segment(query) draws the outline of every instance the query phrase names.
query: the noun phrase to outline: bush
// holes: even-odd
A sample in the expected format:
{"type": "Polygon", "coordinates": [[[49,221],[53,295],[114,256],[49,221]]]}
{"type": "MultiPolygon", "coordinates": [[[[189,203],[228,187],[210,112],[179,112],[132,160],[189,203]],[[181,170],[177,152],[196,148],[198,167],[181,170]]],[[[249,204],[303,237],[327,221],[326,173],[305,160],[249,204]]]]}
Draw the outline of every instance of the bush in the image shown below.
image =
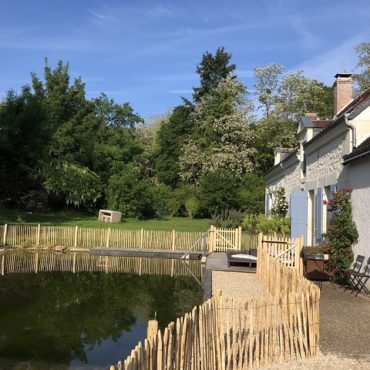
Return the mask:
{"type": "Polygon", "coordinates": [[[126,165],[120,173],[110,176],[108,183],[107,194],[108,208],[121,211],[123,217],[148,217],[152,212],[150,192],[150,184],[142,178],[139,168],[132,165],[126,165]]]}
{"type": "Polygon", "coordinates": [[[178,211],[177,209],[177,214],[180,216],[187,216],[188,214],[185,205],[186,201],[190,198],[194,197],[198,199],[198,190],[195,186],[186,184],[182,184],[179,188],[175,189],[174,194],[174,198],[178,201],[180,205],[178,211]]]}
{"type": "Polygon", "coordinates": [[[252,234],[264,233],[265,234],[271,234],[275,233],[279,235],[286,235],[290,233],[290,219],[283,217],[278,217],[276,216],[268,218],[263,215],[248,215],[244,217],[243,226],[245,230],[252,234]]]}
{"type": "Polygon", "coordinates": [[[223,170],[218,170],[218,171],[207,173],[202,179],[200,183],[199,193],[200,199],[200,209],[202,216],[208,217],[213,213],[219,213],[227,209],[239,209],[238,194],[238,182],[229,171],[223,170]]]}
{"type": "Polygon", "coordinates": [[[239,183],[238,191],[238,208],[242,210],[245,214],[258,214],[264,212],[265,194],[265,183],[262,178],[252,173],[249,173],[244,175],[239,183]]]}
{"type": "Polygon", "coordinates": [[[199,209],[199,201],[194,196],[190,198],[185,202],[185,207],[189,217],[192,218],[196,215],[199,209]]]}
{"type": "Polygon", "coordinates": [[[170,216],[169,202],[171,198],[171,193],[172,195],[171,189],[167,186],[163,184],[158,184],[149,186],[149,195],[148,193],[150,205],[146,211],[146,217],[153,217],[162,218],[170,216]]]}
{"type": "Polygon", "coordinates": [[[278,189],[272,192],[273,197],[274,201],[273,206],[271,212],[273,216],[281,217],[285,217],[287,215],[288,207],[288,203],[286,199],[285,193],[285,189],[283,188],[278,188],[278,189]]]}
{"type": "Polygon", "coordinates": [[[180,209],[181,205],[180,201],[175,198],[176,197],[171,197],[167,202],[167,206],[169,213],[170,216],[173,217],[177,215],[180,209]]]}
{"type": "Polygon", "coordinates": [[[219,213],[214,213],[211,217],[212,219],[210,223],[211,224],[217,227],[224,228],[236,228],[242,225],[244,215],[241,211],[235,210],[227,210],[219,213]]]}
{"type": "Polygon", "coordinates": [[[349,268],[353,260],[353,256],[352,245],[357,241],[358,233],[356,226],[352,219],[351,191],[350,189],[344,189],[334,194],[333,198],[328,203],[328,207],[332,214],[327,234],[331,250],[331,256],[336,269],[342,269],[349,268]]]}

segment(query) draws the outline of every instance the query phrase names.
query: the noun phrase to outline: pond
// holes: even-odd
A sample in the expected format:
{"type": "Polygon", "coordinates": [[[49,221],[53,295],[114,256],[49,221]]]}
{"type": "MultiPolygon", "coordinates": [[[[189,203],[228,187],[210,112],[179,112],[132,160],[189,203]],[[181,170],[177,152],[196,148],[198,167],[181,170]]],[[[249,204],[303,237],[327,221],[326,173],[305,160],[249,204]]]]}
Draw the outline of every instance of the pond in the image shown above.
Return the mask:
{"type": "Polygon", "coordinates": [[[203,290],[192,275],[199,275],[199,265],[193,264],[186,266],[180,261],[153,259],[130,259],[119,257],[97,257],[74,255],[68,255],[23,253],[2,256],[2,275],[0,281],[0,369],[103,369],[127,356],[135,345],[146,337],[147,323],[157,313],[157,319],[161,328],[202,301],[203,290]],[[74,267],[76,273],[64,272],[74,267]],[[102,272],[121,270],[130,272],[102,272]],[[152,274],[145,273],[150,270],[152,274]]]}

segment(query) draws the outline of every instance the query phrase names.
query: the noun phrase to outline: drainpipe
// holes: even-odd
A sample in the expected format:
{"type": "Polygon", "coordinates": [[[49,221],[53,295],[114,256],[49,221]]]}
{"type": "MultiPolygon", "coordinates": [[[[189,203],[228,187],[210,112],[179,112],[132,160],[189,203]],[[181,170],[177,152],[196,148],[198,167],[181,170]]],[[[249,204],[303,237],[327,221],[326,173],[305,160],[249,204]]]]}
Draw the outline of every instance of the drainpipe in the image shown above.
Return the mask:
{"type": "Polygon", "coordinates": [[[350,128],[351,132],[351,143],[352,149],[351,147],[350,153],[355,147],[356,149],[356,128],[353,124],[349,122],[350,120],[348,119],[349,115],[349,113],[346,113],[344,116],[346,125],[350,128]]]}

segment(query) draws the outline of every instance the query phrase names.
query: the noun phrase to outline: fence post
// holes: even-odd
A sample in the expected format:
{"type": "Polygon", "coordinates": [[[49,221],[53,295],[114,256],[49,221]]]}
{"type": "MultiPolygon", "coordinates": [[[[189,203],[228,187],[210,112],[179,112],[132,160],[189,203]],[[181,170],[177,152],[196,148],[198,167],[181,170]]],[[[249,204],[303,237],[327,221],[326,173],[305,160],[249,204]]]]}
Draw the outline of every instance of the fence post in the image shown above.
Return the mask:
{"type": "Polygon", "coordinates": [[[6,243],[7,231],[8,224],[5,224],[4,227],[3,240],[3,244],[5,247],[6,243]]]}
{"type": "Polygon", "coordinates": [[[35,255],[35,273],[38,273],[39,261],[39,255],[38,251],[35,255]]]}
{"type": "Polygon", "coordinates": [[[243,227],[239,226],[238,231],[239,238],[238,239],[238,249],[241,250],[242,238],[242,228],[243,227]]]}
{"type": "MultiPolygon", "coordinates": [[[[142,250],[143,246],[143,236],[144,232],[143,227],[140,232],[140,247],[142,250]]],[[[143,275],[142,274],[142,257],[140,257],[139,264],[139,276],[143,275]]]]}
{"type": "Polygon", "coordinates": [[[107,249],[109,247],[109,243],[110,239],[111,228],[108,228],[107,232],[106,245],[107,249]]]}
{"type": "MultiPolygon", "coordinates": [[[[172,235],[172,250],[176,249],[175,248],[175,231],[173,228],[172,235]]],[[[171,277],[173,277],[174,273],[174,259],[172,259],[171,262],[171,277]]]]}
{"type": "Polygon", "coordinates": [[[4,275],[5,273],[5,254],[3,254],[2,257],[1,273],[1,275],[4,275]]]}
{"type": "Polygon", "coordinates": [[[172,250],[175,250],[175,233],[176,233],[174,229],[173,228],[172,237],[172,250]]]}
{"type": "Polygon", "coordinates": [[[76,226],[75,229],[74,244],[75,249],[77,246],[78,231],[78,226],[76,226]]]}
{"type": "Polygon", "coordinates": [[[145,230],[141,229],[140,238],[140,248],[143,248],[143,237],[144,231],[145,230]]]}
{"type": "Polygon", "coordinates": [[[262,248],[263,247],[262,243],[263,245],[263,233],[259,233],[258,236],[258,243],[257,241],[258,248],[262,248]]]}
{"type": "Polygon", "coordinates": [[[210,226],[209,239],[209,252],[212,253],[214,248],[214,226],[212,225],[210,226]]]}
{"type": "Polygon", "coordinates": [[[76,253],[74,253],[73,256],[73,261],[72,272],[75,273],[76,271],[76,253]]]}
{"type": "Polygon", "coordinates": [[[37,229],[36,245],[38,247],[40,244],[40,228],[41,228],[40,224],[38,224],[37,229]]]}

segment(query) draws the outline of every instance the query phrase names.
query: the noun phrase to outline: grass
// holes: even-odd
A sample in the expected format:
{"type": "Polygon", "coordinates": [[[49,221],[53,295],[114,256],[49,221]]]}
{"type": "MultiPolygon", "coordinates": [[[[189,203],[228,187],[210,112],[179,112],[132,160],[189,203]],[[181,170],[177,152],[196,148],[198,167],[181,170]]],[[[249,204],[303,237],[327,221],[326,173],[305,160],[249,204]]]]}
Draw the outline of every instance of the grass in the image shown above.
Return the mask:
{"type": "Polygon", "coordinates": [[[126,219],[119,223],[102,223],[97,220],[97,213],[96,215],[75,211],[41,212],[21,212],[11,209],[0,207],[0,224],[36,224],[49,225],[74,226],[96,228],[107,228],[109,227],[117,229],[135,229],[164,230],[170,230],[198,232],[206,231],[209,227],[209,219],[193,219],[182,217],[175,217],[167,219],[152,219],[148,220],[126,219]]]}

